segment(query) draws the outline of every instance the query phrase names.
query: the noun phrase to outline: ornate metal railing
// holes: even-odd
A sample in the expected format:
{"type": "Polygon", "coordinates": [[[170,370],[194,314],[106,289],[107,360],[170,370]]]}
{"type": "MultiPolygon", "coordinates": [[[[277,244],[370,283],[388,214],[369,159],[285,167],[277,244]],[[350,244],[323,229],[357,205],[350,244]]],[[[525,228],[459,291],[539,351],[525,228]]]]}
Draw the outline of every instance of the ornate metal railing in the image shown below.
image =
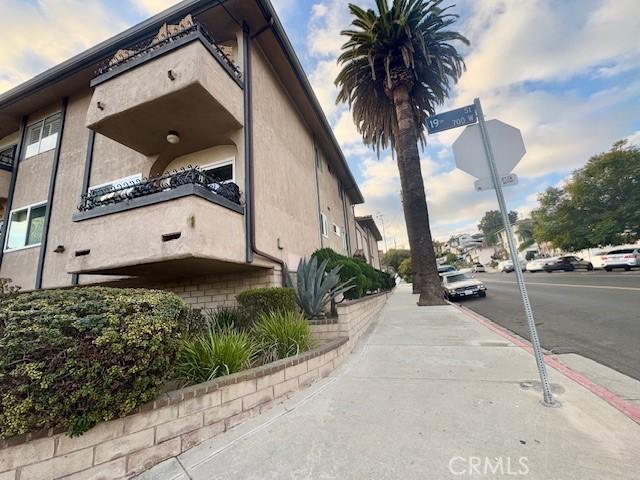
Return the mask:
{"type": "Polygon", "coordinates": [[[234,182],[222,181],[213,175],[206,173],[196,167],[189,166],[162,176],[110,185],[93,189],[81,196],[81,203],[78,208],[81,211],[87,211],[97,207],[106,206],[141,197],[175,189],[183,185],[199,185],[216,194],[238,205],[242,205],[241,193],[239,188],[234,182]]]}
{"type": "Polygon", "coordinates": [[[239,81],[242,79],[241,71],[216,42],[211,35],[202,24],[197,23],[193,23],[189,26],[185,27],[178,25],[172,25],[174,31],[170,33],[164,38],[160,40],[157,33],[149,36],[142,40],[125,48],[119,50],[114,56],[99,63],[95,73],[96,77],[116,69],[119,67],[132,61],[143,57],[166,46],[171,44],[181,38],[200,32],[206,40],[213,48],[218,57],[226,64],[239,81]]]}
{"type": "Polygon", "coordinates": [[[2,150],[0,150],[0,168],[7,169],[13,169],[13,164],[15,156],[15,152],[16,148],[14,145],[10,147],[2,150]]]}

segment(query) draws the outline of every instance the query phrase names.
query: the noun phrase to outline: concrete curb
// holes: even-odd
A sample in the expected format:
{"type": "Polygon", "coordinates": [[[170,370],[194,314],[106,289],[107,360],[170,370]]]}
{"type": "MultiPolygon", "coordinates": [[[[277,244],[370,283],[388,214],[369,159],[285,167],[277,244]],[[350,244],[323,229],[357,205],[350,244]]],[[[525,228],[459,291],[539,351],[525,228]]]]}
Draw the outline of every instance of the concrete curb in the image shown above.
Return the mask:
{"type": "MultiPolygon", "coordinates": [[[[640,408],[627,402],[617,395],[601,385],[595,383],[585,376],[572,369],[558,360],[544,355],[545,364],[554,369],[573,381],[602,399],[618,410],[636,423],[640,424],[640,408]]],[[[513,335],[512,333],[485,317],[463,306],[449,302],[453,306],[466,315],[529,353],[533,356],[533,350],[530,343],[513,335]]]]}

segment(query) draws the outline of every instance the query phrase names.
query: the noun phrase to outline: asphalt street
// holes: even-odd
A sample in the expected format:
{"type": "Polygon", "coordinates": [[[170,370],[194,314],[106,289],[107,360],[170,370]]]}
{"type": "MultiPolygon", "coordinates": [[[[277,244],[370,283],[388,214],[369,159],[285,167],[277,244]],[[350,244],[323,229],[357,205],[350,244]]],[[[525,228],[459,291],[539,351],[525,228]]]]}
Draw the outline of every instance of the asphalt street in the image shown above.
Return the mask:
{"type": "MultiPolygon", "coordinates": [[[[640,381],[640,271],[616,272],[593,271],[584,272],[525,273],[525,278],[542,346],[546,349],[558,354],[574,353],[590,358],[640,381]]],[[[475,274],[488,288],[487,297],[482,299],[466,299],[460,303],[528,340],[529,334],[523,309],[514,274],[498,273],[475,274]]]]}

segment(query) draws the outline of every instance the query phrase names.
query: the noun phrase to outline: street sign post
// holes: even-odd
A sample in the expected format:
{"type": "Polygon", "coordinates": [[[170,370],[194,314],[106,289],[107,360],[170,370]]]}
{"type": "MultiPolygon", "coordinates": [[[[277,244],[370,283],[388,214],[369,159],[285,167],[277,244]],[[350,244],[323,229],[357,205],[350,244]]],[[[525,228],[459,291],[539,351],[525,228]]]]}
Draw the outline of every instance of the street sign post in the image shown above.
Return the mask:
{"type": "Polygon", "coordinates": [[[441,113],[437,115],[430,116],[427,120],[427,129],[430,134],[437,133],[446,130],[472,124],[477,122],[477,117],[474,104],[441,113]]]}
{"type": "Polygon", "coordinates": [[[522,271],[518,268],[520,264],[506,205],[502,190],[502,183],[500,179],[500,173],[496,164],[494,154],[494,142],[498,149],[501,138],[490,138],[479,99],[477,97],[474,101],[478,117],[478,123],[487,163],[489,168],[503,220],[512,261],[526,316],[535,358],[541,382],[543,393],[543,404],[550,407],[559,406],[558,402],[554,399],[551,391],[535,322],[522,271]]]}
{"type": "Polygon", "coordinates": [[[506,186],[518,184],[518,177],[511,172],[526,152],[521,133],[518,129],[498,120],[485,121],[480,101],[477,97],[471,105],[427,118],[427,129],[430,134],[466,125],[465,129],[452,146],[457,167],[462,170],[476,177],[475,188],[479,191],[493,188],[495,190],[505,229],[512,261],[527,320],[532,344],[543,392],[543,405],[551,407],[560,405],[552,395],[531,305],[521,269],[516,267],[520,264],[502,188],[506,186]]]}
{"type": "MultiPolygon", "coordinates": [[[[489,190],[494,188],[492,178],[482,178],[474,181],[474,186],[476,191],[482,191],[489,190]]],[[[518,178],[516,174],[511,173],[511,174],[501,176],[500,180],[503,187],[518,185],[518,178]]]]}

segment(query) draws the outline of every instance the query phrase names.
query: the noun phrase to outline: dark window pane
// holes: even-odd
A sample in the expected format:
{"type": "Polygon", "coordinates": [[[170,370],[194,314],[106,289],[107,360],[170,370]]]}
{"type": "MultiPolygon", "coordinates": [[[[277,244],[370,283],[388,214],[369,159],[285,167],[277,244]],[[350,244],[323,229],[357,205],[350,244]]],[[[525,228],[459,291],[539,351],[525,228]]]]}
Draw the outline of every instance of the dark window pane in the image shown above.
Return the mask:
{"type": "Polygon", "coordinates": [[[44,219],[46,208],[46,204],[35,208],[32,208],[31,213],[28,232],[27,245],[32,245],[40,243],[43,235],[44,219]]]}

